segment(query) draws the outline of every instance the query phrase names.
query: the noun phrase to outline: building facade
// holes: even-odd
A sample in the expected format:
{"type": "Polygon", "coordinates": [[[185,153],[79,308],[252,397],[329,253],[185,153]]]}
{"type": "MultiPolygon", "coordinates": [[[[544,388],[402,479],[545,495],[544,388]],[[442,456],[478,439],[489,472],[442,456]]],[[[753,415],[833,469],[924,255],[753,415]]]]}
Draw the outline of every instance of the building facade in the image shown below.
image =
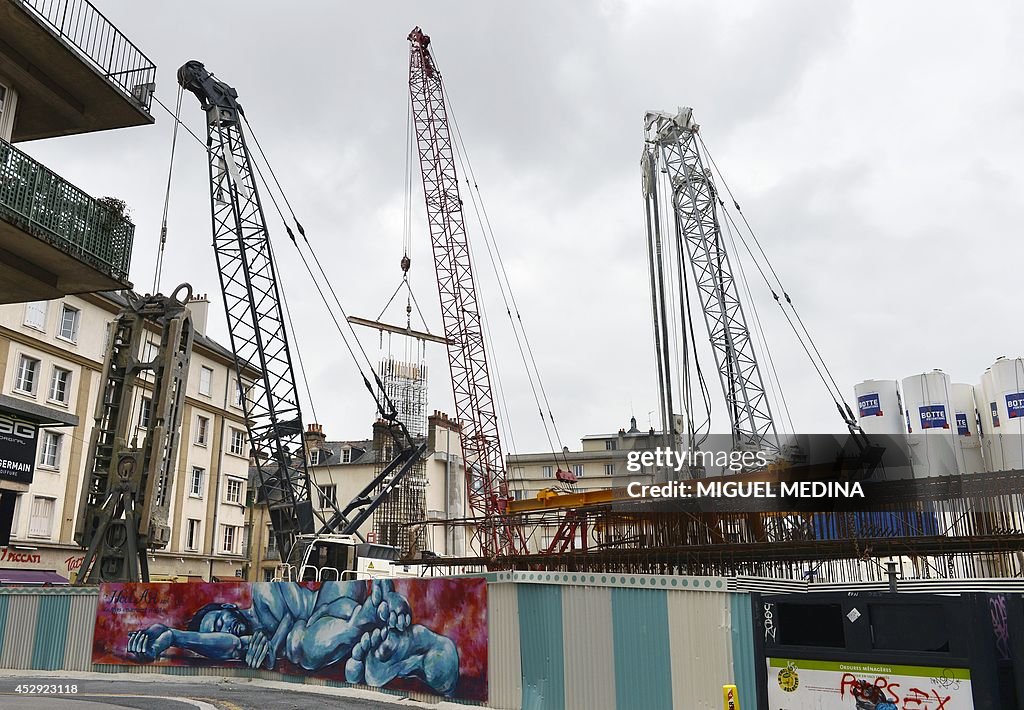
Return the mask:
{"type": "MultiPolygon", "coordinates": [[[[465,495],[465,469],[461,456],[460,424],[441,412],[435,412],[427,418],[427,450],[425,454],[425,517],[422,549],[403,553],[461,556],[466,552],[466,533],[463,527],[441,522],[466,516],[465,495]]],[[[383,424],[376,423],[370,439],[328,440],[321,424],[308,425],[305,439],[310,475],[318,489],[313,494],[315,506],[325,512],[331,507],[327,500],[332,500],[342,508],[368,486],[380,470],[380,464],[391,460],[394,451],[383,424]]],[[[253,505],[249,512],[250,568],[247,576],[250,581],[266,581],[273,578],[281,562],[265,506],[253,505]]],[[[359,534],[369,542],[380,542],[376,516],[371,516],[359,529],[359,534]]]]}
{"type": "MultiPolygon", "coordinates": [[[[31,140],[152,124],[150,105],[157,67],[88,0],[58,3],[41,0],[0,0],[0,305],[57,299],[68,295],[126,289],[135,227],[124,215],[124,204],[115,198],[97,199],[33,158],[19,146],[31,140]]],[[[0,397],[0,545],[7,543],[16,494],[25,494],[33,476],[33,458],[39,426],[80,426],[68,405],[50,407],[43,403],[4,395],[0,397]]],[[[76,403],[83,394],[73,387],[57,395],[76,403]]],[[[78,366],[69,361],[58,367],[68,373],[78,366]]],[[[46,314],[38,313],[29,318],[32,323],[46,314]]],[[[34,374],[27,369],[20,375],[30,379],[34,374]]],[[[55,433],[47,434],[52,448],[55,433]]]]}
{"type": "MultiPolygon", "coordinates": [[[[24,408],[46,409],[72,423],[41,427],[35,457],[34,480],[17,492],[10,544],[0,548],[0,576],[14,570],[51,572],[73,579],[84,553],[73,538],[83,479],[86,473],[97,401],[103,386],[103,367],[107,349],[108,327],[126,301],[116,294],[91,294],[54,300],[0,306],[0,401],[11,401],[24,408]]],[[[180,443],[171,490],[170,542],[166,549],[150,553],[150,572],[153,580],[222,579],[240,577],[244,561],[249,452],[240,392],[245,391],[247,379],[239,388],[231,352],[204,335],[209,302],[202,296],[189,304],[196,336],[192,354],[180,432],[180,443]]],[[[151,414],[151,387],[143,384],[134,395],[133,430],[142,442],[151,414]]],[[[157,330],[142,349],[156,348],[157,330]]],[[[142,351],[142,360],[152,356],[142,351]]]]}

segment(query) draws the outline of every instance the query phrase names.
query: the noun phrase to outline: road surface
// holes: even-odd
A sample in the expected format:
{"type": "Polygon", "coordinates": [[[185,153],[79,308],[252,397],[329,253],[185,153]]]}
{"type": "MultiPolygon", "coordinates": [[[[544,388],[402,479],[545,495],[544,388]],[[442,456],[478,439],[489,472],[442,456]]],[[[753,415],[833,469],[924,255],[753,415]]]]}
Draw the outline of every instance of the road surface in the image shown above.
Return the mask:
{"type": "Polygon", "coordinates": [[[7,671],[0,679],[0,708],[15,710],[109,710],[127,708],[142,710],[351,710],[395,710],[397,704],[385,695],[353,689],[312,688],[284,683],[251,682],[240,678],[175,677],[171,680],[148,674],[129,679],[120,674],[111,678],[48,674],[14,675],[15,671],[7,671]]]}

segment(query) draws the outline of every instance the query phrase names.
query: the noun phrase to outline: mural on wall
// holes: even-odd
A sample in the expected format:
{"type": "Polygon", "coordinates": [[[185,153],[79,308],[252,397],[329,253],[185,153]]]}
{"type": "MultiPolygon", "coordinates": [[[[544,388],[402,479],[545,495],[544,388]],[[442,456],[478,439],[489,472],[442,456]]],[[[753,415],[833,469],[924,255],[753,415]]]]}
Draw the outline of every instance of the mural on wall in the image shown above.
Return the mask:
{"type": "Polygon", "coordinates": [[[269,670],[400,690],[412,690],[477,701],[487,700],[487,585],[483,578],[431,579],[386,579],[315,583],[282,582],[102,584],[94,637],[93,662],[99,664],[148,664],[186,666],[230,666],[269,670]]]}

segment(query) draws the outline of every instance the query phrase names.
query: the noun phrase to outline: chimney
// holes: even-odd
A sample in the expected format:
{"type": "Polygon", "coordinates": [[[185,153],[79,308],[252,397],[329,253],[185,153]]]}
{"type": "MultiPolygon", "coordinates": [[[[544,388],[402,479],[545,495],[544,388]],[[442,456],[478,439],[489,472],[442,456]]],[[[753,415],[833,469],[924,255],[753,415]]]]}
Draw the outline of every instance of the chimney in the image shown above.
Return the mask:
{"type": "Polygon", "coordinates": [[[322,448],[325,442],[325,436],[322,425],[315,423],[307,424],[307,430],[304,434],[304,440],[307,451],[322,448]]]}
{"type": "Polygon", "coordinates": [[[194,331],[201,335],[205,335],[208,318],[209,302],[206,294],[201,294],[192,298],[186,305],[191,315],[194,331]]]}

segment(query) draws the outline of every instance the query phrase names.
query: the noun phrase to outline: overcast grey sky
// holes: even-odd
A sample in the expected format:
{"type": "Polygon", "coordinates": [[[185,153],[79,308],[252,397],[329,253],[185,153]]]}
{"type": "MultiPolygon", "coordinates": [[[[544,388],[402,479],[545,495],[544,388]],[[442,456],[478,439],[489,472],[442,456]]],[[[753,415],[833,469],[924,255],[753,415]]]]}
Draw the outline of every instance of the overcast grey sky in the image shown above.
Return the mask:
{"type": "MultiPolygon", "coordinates": [[[[850,402],[854,383],[867,378],[899,378],[938,367],[958,381],[975,383],[997,355],[1021,355],[1019,279],[1024,248],[1019,237],[1023,152],[1022,7],[1017,3],[771,1],[716,3],[645,0],[478,2],[94,2],[158,67],[158,98],[174,107],[177,66],[195,58],[235,88],[349,314],[375,317],[398,282],[405,195],[408,31],[418,24],[430,35],[565,443],[576,449],[579,436],[626,427],[632,410],[643,428],[656,404],[639,163],[644,111],[692,105],[703,135],[850,402]]],[[[126,199],[137,226],[132,278],[140,291],[150,287],[173,127],[168,115],[155,106],[156,126],[26,144],[21,147],[87,191],[126,199]]],[[[330,439],[366,436],[373,407],[274,217],[270,222],[312,383],[317,412],[330,439]]],[[[227,344],[210,236],[207,172],[201,147],[181,134],[176,158],[164,279],[165,290],[183,280],[214,297],[209,332],[227,344]]],[[[476,267],[487,304],[517,451],[547,447],[489,264],[478,257],[476,267]]],[[[808,432],[843,430],[831,402],[784,324],[766,315],[765,325],[796,428],[808,432]]],[[[441,331],[421,188],[413,190],[413,283],[432,330],[441,331]]],[[[436,346],[431,349],[430,408],[453,412],[446,357],[436,346]]],[[[204,131],[199,103],[185,95],[182,118],[197,133],[204,131]]],[[[755,287],[763,313],[771,313],[770,294],[755,287]]],[[[377,337],[367,336],[365,346],[376,355],[377,337]]]]}

